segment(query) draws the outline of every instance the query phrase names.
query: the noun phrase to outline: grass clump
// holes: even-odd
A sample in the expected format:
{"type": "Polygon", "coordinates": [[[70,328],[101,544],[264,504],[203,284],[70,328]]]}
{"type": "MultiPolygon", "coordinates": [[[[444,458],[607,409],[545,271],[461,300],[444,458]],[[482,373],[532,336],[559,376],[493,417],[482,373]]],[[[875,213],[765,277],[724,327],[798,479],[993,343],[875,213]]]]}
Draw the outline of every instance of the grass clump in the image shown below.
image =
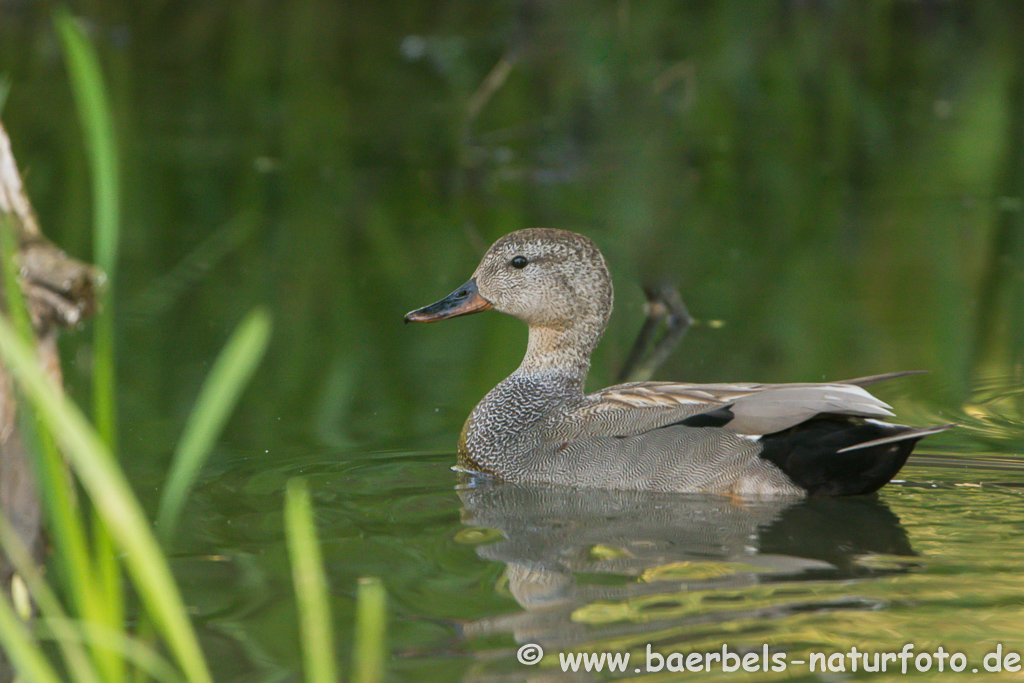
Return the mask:
{"type": "MultiPolygon", "coordinates": [[[[93,423],[40,368],[15,268],[14,222],[0,219],[0,239],[8,314],[0,317],[0,360],[18,383],[23,437],[31,444],[44,513],[49,527],[59,584],[52,585],[44,579],[8,522],[0,516],[0,546],[17,571],[16,584],[26,590],[39,615],[20,613],[8,596],[0,593],[0,643],[19,681],[101,683],[145,680],[207,682],[214,680],[165,555],[182,507],[238,399],[266,351],[271,332],[271,315],[263,308],[254,309],[235,330],[202,387],[175,454],[154,525],[146,516],[116,458],[115,354],[112,293],[118,253],[120,187],[116,139],[97,55],[75,19],[63,8],[55,13],[84,132],[93,181],[95,261],[108,275],[94,330],[93,423]],[[134,629],[127,622],[124,606],[129,593],[138,595],[139,611],[134,629]],[[78,483],[87,498],[79,501],[78,483]]],[[[286,490],[286,532],[298,599],[306,676],[309,681],[338,681],[327,589],[308,491],[302,481],[292,481],[286,490]]],[[[360,584],[354,680],[369,683],[383,679],[384,592],[379,580],[360,584]]],[[[0,83],[0,106],[7,88],[0,83]]]]}

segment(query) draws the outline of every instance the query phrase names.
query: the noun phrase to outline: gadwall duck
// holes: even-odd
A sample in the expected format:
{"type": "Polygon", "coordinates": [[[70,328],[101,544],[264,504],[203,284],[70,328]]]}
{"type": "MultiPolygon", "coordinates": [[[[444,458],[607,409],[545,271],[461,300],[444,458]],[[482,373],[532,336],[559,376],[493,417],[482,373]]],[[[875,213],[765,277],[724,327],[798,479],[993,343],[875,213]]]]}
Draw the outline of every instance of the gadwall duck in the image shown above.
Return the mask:
{"type": "Polygon", "coordinates": [[[444,299],[406,314],[405,322],[429,322],[492,309],[513,315],[529,325],[527,352],[519,368],[487,394],[468,416],[458,443],[458,467],[510,481],[617,489],[764,495],[851,495],[875,492],[900,470],[918,440],[949,427],[914,428],[880,421],[893,415],[888,405],[869,394],[862,386],[907,373],[898,373],[823,384],[693,384],[670,382],[640,382],[616,385],[588,395],[583,390],[592,352],[607,324],[612,309],[613,287],[603,256],[590,239],[570,231],[527,228],[502,237],[487,252],[470,280],[444,299]]]}

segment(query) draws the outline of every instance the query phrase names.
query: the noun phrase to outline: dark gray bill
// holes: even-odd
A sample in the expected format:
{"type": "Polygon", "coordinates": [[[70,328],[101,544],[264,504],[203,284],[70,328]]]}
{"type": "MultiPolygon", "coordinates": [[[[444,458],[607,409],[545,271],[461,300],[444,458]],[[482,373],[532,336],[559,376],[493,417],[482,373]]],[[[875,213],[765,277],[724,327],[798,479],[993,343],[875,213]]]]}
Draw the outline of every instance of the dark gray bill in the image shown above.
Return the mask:
{"type": "Polygon", "coordinates": [[[435,303],[405,314],[404,322],[430,322],[477,312],[491,308],[491,304],[479,294],[475,279],[472,279],[446,297],[435,303]]]}

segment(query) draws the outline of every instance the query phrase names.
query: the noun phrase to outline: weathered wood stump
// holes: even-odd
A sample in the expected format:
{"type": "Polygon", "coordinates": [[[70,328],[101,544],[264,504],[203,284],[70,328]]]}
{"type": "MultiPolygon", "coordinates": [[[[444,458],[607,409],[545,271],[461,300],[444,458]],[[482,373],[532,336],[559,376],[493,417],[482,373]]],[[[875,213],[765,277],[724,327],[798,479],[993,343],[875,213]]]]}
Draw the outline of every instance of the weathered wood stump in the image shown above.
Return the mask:
{"type": "MultiPolygon", "coordinates": [[[[15,258],[23,297],[33,325],[36,349],[42,366],[55,383],[61,384],[62,375],[57,344],[58,333],[63,328],[75,326],[93,312],[97,288],[102,285],[103,276],[96,268],[71,258],[43,237],[20,177],[6,130],[0,122],[0,229],[13,230],[15,239],[9,242],[17,245],[17,254],[0,253],[1,258],[15,258]]],[[[17,394],[12,377],[0,362],[0,508],[28,548],[40,559],[43,550],[40,499],[35,483],[31,454],[27,452],[20,430],[17,394]]],[[[5,556],[0,552],[0,580],[5,591],[10,591],[13,570],[5,556]]],[[[0,310],[7,312],[7,295],[0,296],[0,310]]]]}

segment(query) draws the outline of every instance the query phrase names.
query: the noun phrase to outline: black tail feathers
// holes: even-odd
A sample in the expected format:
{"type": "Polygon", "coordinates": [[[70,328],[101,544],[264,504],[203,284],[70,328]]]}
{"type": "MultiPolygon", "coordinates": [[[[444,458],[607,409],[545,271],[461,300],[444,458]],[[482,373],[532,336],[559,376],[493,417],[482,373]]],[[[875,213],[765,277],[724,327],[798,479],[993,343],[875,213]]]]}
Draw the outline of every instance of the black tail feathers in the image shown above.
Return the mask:
{"type": "Polygon", "coordinates": [[[925,436],[943,431],[952,425],[926,428],[918,428],[853,418],[827,416],[808,421],[788,430],[762,437],[763,448],[760,457],[776,465],[796,484],[814,496],[834,496],[868,494],[876,491],[891,480],[903,466],[918,441],[925,436]]]}

